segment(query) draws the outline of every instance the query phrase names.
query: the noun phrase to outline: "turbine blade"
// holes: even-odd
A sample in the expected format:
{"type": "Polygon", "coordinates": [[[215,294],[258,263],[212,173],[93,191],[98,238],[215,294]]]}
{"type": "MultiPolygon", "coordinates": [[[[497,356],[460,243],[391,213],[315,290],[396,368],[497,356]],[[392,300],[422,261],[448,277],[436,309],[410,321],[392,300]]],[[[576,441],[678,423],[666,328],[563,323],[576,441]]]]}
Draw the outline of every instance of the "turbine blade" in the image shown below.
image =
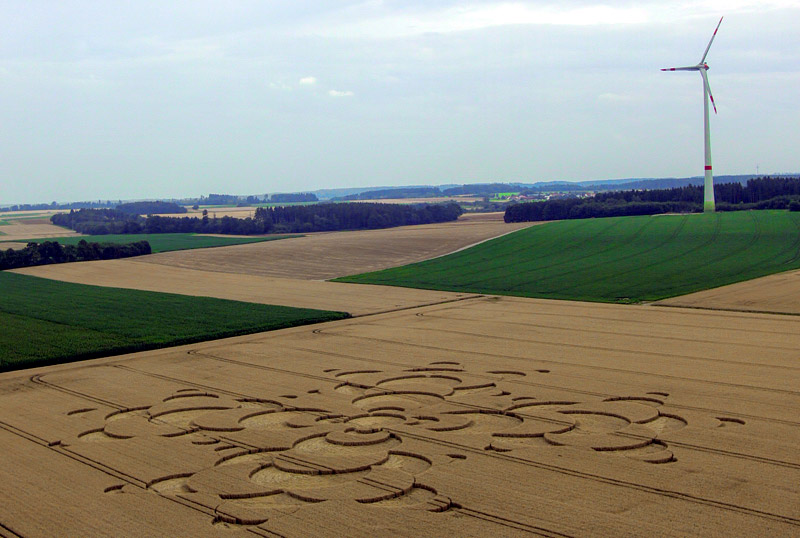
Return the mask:
{"type": "Polygon", "coordinates": [[[707,91],[713,107],[715,114],[717,114],[717,110],[712,92],[711,91],[706,71],[701,69],[701,73],[706,91],[707,91]]]}
{"type": "Polygon", "coordinates": [[[715,37],[717,33],[718,29],[721,24],[723,17],[721,17],[715,30],[702,57],[702,58],[699,63],[702,64],[704,63],[707,55],[715,37]]]}
{"type": "Polygon", "coordinates": [[[684,67],[678,67],[666,68],[662,68],[661,71],[693,71],[700,70],[700,66],[688,66],[684,67]]]}

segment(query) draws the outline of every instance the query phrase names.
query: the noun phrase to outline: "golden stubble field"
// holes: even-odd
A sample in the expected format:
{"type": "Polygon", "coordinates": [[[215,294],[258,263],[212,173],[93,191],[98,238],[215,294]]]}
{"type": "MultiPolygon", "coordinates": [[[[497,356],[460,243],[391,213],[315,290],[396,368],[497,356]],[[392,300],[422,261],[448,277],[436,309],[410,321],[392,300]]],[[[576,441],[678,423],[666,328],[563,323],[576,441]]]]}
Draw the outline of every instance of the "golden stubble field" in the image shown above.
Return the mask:
{"type": "Polygon", "coordinates": [[[49,220],[50,216],[60,211],[20,211],[22,212],[0,213],[0,219],[8,224],[0,226],[0,249],[25,247],[25,244],[18,241],[29,239],[36,239],[82,235],[72,230],[54,225],[49,220]]]}
{"type": "Polygon", "coordinates": [[[606,536],[797,536],[800,525],[799,378],[800,318],[794,316],[483,297],[318,325],[0,376],[0,443],[5,459],[0,471],[0,533],[27,536],[307,536],[311,535],[606,536]]]}
{"type": "Polygon", "coordinates": [[[708,308],[726,310],[781,313],[786,314],[800,314],[800,271],[790,271],[735,284],[660,301],[655,304],[670,306],[679,306],[697,308],[708,308]]]}

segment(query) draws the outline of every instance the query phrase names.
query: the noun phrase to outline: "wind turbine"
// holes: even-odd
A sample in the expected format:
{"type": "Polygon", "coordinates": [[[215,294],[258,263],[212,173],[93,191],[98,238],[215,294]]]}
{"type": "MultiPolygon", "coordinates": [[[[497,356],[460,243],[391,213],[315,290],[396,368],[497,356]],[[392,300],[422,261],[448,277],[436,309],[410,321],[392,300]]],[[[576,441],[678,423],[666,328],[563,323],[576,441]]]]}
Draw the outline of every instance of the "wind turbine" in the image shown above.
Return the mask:
{"type": "Polygon", "coordinates": [[[716,115],[717,111],[712,92],[711,92],[708,80],[707,71],[709,67],[705,60],[722,21],[722,16],[710,40],[700,61],[697,65],[693,66],[666,68],[661,69],[661,71],[699,71],[703,80],[704,96],[704,112],[705,170],[704,193],[704,212],[713,212],[715,208],[714,189],[711,156],[709,109],[708,103],[710,99],[716,115]]]}

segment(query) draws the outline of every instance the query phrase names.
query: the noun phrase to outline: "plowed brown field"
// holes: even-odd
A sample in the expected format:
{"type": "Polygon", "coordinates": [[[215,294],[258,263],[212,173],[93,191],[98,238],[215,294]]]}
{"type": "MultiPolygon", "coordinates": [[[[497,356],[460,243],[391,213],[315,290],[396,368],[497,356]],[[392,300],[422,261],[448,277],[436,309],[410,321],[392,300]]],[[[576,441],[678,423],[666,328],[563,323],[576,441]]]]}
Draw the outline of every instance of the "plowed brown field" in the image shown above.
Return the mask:
{"type": "Polygon", "coordinates": [[[800,533],[800,365],[800,317],[505,298],[474,298],[445,304],[84,363],[0,375],[0,494],[0,534],[31,536],[378,536],[791,536],[800,533]]]}
{"type": "Polygon", "coordinates": [[[800,314],[800,271],[790,271],[774,275],[664,300],[654,304],[662,305],[758,312],[769,312],[789,314],[800,314]]]}

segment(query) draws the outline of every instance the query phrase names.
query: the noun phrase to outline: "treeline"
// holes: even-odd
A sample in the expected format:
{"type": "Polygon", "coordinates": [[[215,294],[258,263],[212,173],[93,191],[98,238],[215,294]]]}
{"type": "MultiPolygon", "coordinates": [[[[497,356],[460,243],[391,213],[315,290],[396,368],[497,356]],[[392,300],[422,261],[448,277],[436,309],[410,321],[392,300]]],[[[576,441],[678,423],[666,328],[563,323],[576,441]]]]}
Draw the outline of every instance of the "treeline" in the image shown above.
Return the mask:
{"type": "Polygon", "coordinates": [[[44,210],[70,209],[93,208],[109,208],[115,206],[122,201],[113,202],[109,200],[105,201],[99,200],[95,202],[91,201],[73,202],[60,204],[56,202],[35,204],[18,204],[5,207],[0,207],[0,211],[21,211],[44,210]]]}
{"type": "MultiPolygon", "coordinates": [[[[690,185],[670,189],[634,190],[599,193],[592,198],[569,198],[511,205],[506,210],[504,218],[505,222],[516,222],[537,221],[677,213],[699,212],[703,211],[703,187],[690,185]]],[[[738,183],[724,183],[715,185],[716,210],[727,211],[773,209],[789,209],[795,212],[800,204],[800,178],[781,177],[777,178],[762,177],[748,180],[745,185],[738,183]]]]}
{"type": "Polygon", "coordinates": [[[186,213],[187,209],[183,206],[172,202],[154,201],[144,201],[140,202],[133,202],[116,205],[116,209],[130,214],[141,215],[170,214],[171,213],[186,213]]]}
{"type": "Polygon", "coordinates": [[[660,214],[679,212],[697,212],[702,211],[702,205],[689,202],[651,202],[609,203],[595,202],[591,199],[569,198],[537,202],[514,204],[507,207],[504,216],[505,222],[521,222],[559,220],[660,214]]]}
{"type": "Polygon", "coordinates": [[[258,203],[284,203],[315,202],[319,200],[314,193],[306,192],[304,193],[280,193],[262,196],[252,195],[244,196],[212,193],[207,196],[202,196],[195,200],[190,200],[187,202],[199,205],[234,205],[239,206],[250,205],[258,203]]]}
{"type": "Polygon", "coordinates": [[[444,222],[456,220],[464,211],[458,204],[452,202],[440,204],[412,204],[350,203],[320,204],[309,206],[265,207],[256,210],[255,220],[261,222],[272,231],[289,232],[305,232],[385,228],[398,226],[444,222]]]}
{"type": "Polygon", "coordinates": [[[0,252],[0,270],[51,264],[84,261],[114,259],[151,254],[151,245],[146,241],[140,241],[126,244],[89,242],[82,240],[76,245],[62,245],[55,241],[45,241],[41,243],[28,243],[26,247],[18,250],[10,249],[0,252]]]}
{"type": "Polygon", "coordinates": [[[56,225],[63,226],[88,235],[155,233],[210,233],[244,235],[275,233],[297,233],[344,230],[385,228],[405,225],[435,223],[456,220],[463,212],[457,203],[435,204],[398,204],[339,203],[302,206],[285,206],[257,208],[254,218],[241,219],[232,217],[209,218],[206,212],[202,218],[190,217],[168,217],[153,215],[146,217],[109,209],[93,210],[88,209],[53,215],[50,220],[56,225]]]}
{"type": "MultiPolygon", "coordinates": [[[[720,183],[714,185],[715,202],[731,204],[752,204],[784,196],[800,196],[800,178],[781,177],[775,178],[763,177],[748,180],[744,185],[740,183],[720,183]]],[[[676,201],[702,203],[704,190],[702,185],[690,185],[670,189],[632,190],[599,193],[595,195],[594,200],[601,202],[623,201],[628,202],[672,202],[676,201]]]]}
{"type": "Polygon", "coordinates": [[[318,201],[317,196],[313,193],[279,193],[277,194],[272,194],[269,198],[269,203],[289,203],[312,202],[318,201]]]}

